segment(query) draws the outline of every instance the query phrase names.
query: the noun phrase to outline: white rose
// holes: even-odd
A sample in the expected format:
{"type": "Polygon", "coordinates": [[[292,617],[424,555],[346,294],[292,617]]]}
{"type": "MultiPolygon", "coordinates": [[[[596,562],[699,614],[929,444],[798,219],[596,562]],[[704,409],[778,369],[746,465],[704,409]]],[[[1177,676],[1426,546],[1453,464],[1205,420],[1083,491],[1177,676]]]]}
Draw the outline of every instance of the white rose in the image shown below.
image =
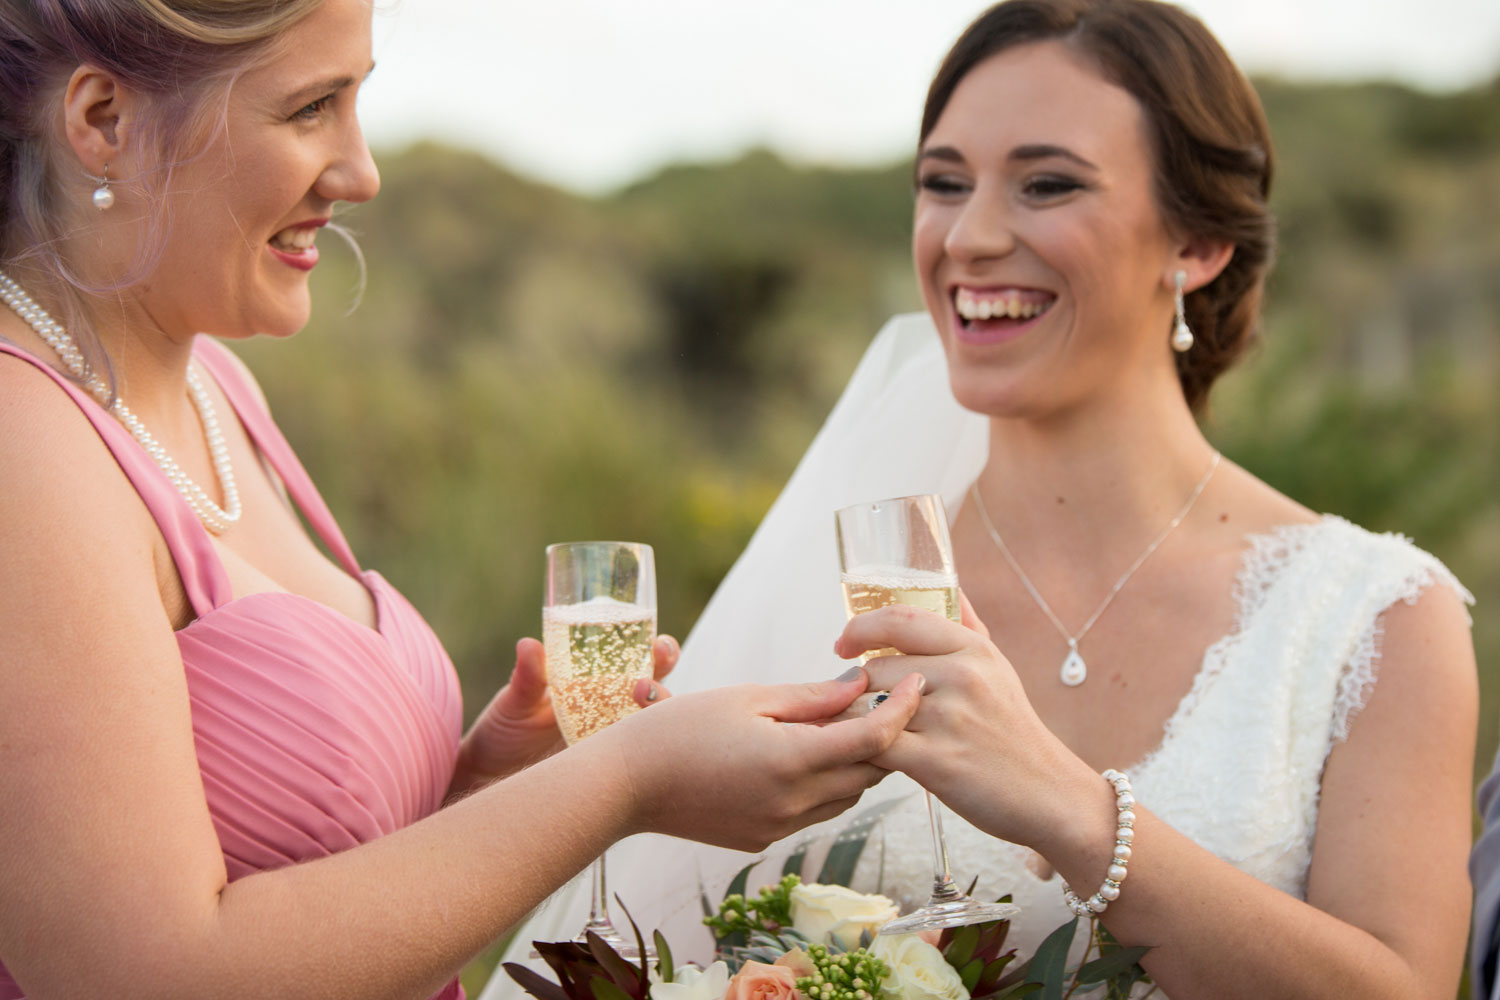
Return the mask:
{"type": "Polygon", "coordinates": [[[869,951],[889,966],[890,972],[881,988],[884,1000],[969,1000],[969,994],[958,972],[949,965],[940,950],[914,934],[876,937],[869,951]]]}
{"type": "Polygon", "coordinates": [[[704,971],[688,964],[675,970],[673,983],[657,982],[651,985],[649,993],[651,1000],[722,1000],[727,990],[730,979],[726,962],[716,961],[704,971]]]}
{"type": "Polygon", "coordinates": [[[830,936],[846,950],[858,948],[862,932],[867,930],[873,935],[881,925],[895,918],[899,912],[895,902],[882,895],[857,893],[843,886],[807,883],[794,886],[791,891],[792,928],[814,942],[825,943],[830,936]]]}

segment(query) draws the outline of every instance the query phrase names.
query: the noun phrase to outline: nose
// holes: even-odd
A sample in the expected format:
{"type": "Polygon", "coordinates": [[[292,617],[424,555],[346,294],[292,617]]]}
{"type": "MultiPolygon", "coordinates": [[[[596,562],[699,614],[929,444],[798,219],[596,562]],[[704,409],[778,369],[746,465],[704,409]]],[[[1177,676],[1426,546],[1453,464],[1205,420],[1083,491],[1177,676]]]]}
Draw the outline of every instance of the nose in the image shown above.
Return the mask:
{"type": "Polygon", "coordinates": [[[363,202],[374,198],[380,187],[379,173],[359,125],[355,120],[345,132],[340,148],[319,179],[318,188],[320,194],[332,201],[363,202]]]}
{"type": "Polygon", "coordinates": [[[952,259],[967,262],[1005,256],[1014,250],[1017,241],[1012,226],[1011,209],[1003,193],[994,185],[980,184],[962,203],[958,214],[948,232],[944,242],[945,251],[952,259]]]}

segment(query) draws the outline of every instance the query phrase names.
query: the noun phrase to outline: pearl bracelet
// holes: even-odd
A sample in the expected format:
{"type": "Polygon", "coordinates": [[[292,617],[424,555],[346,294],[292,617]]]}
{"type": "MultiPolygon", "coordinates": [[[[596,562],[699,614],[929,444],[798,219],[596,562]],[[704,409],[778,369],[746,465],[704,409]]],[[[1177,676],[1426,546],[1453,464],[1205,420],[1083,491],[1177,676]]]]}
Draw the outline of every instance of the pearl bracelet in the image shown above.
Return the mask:
{"type": "Polygon", "coordinates": [[[1119,897],[1121,884],[1127,875],[1127,866],[1132,855],[1135,815],[1133,808],[1135,801],[1129,776],[1113,769],[1106,769],[1102,775],[1112,786],[1116,795],[1117,825],[1113,857],[1105,879],[1098,891],[1086,901],[1077,896],[1064,881],[1062,888],[1065,903],[1076,916],[1085,917],[1102,914],[1111,902],[1119,897]]]}

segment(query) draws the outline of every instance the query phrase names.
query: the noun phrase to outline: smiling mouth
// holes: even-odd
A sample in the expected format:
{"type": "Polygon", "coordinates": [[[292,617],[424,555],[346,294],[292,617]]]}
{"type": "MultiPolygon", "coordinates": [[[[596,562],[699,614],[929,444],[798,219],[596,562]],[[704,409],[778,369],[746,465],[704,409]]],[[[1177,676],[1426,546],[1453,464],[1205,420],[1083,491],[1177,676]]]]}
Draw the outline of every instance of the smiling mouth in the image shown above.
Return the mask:
{"type": "Polygon", "coordinates": [[[1013,288],[986,290],[957,287],[953,293],[954,309],[967,330],[982,324],[989,327],[1017,325],[1028,322],[1046,313],[1056,301],[1056,296],[1051,293],[1032,289],[1013,288]]]}
{"type": "Polygon", "coordinates": [[[304,253],[314,247],[319,228],[303,226],[285,229],[274,235],[269,242],[272,247],[283,252],[296,254],[304,253]]]}

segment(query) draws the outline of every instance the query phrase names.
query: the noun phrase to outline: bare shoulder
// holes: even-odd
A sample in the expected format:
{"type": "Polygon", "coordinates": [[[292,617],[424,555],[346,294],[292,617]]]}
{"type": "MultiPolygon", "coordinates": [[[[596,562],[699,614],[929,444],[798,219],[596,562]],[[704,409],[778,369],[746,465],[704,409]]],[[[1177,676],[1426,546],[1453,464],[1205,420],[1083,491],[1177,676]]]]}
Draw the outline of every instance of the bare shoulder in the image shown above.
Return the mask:
{"type": "Polygon", "coordinates": [[[113,480],[123,484],[123,478],[110,453],[78,406],[51,378],[31,364],[6,354],[0,354],[0,425],[6,429],[0,436],[0,463],[8,472],[0,482],[0,509],[9,521],[42,503],[43,493],[64,488],[83,489],[92,494],[113,480]]]}
{"type": "MultiPolygon", "coordinates": [[[[5,354],[0,356],[0,466],[0,556],[11,582],[22,585],[1,588],[8,596],[0,598],[6,614],[47,616],[38,602],[68,602],[68,594],[118,588],[157,597],[155,545],[160,538],[143,503],[84,413],[53,380],[30,364],[5,354]]],[[[25,628],[22,621],[12,618],[11,628],[25,628]]]]}
{"type": "Polygon", "coordinates": [[[1477,672],[1470,620],[1464,597],[1443,579],[1434,579],[1410,600],[1396,600],[1380,614],[1379,679],[1364,713],[1382,717],[1378,709],[1403,716],[1406,724],[1472,728],[1478,697],[1477,672]]]}
{"type": "Polygon", "coordinates": [[[1220,488],[1217,492],[1220,506],[1242,533],[1261,533],[1277,527],[1299,524],[1311,524],[1320,520],[1321,515],[1278,490],[1226,457],[1218,474],[1220,488]]]}

